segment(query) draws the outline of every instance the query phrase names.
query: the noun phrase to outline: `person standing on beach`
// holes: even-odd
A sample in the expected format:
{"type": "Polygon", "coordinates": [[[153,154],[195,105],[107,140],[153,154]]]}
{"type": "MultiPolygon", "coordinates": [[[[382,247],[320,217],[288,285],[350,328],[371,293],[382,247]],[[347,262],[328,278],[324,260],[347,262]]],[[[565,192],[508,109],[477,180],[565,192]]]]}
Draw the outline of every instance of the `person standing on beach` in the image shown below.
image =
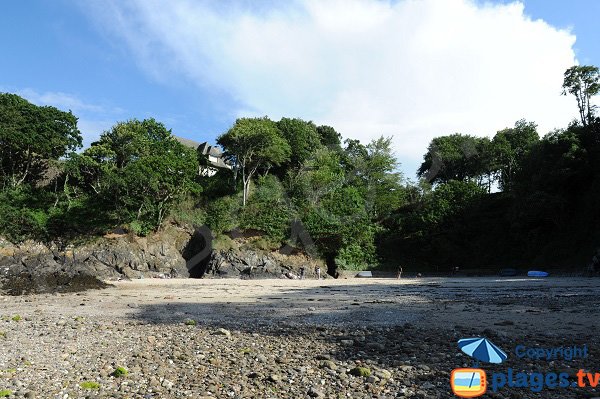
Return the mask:
{"type": "Polygon", "coordinates": [[[300,267],[300,279],[302,280],[304,279],[305,269],[304,267],[300,267]]]}
{"type": "Polygon", "coordinates": [[[402,266],[398,266],[397,273],[397,279],[400,279],[402,275],[403,270],[402,266]]]}
{"type": "Polygon", "coordinates": [[[321,278],[321,269],[320,267],[316,267],[315,271],[316,273],[317,279],[320,280],[321,278]]]}

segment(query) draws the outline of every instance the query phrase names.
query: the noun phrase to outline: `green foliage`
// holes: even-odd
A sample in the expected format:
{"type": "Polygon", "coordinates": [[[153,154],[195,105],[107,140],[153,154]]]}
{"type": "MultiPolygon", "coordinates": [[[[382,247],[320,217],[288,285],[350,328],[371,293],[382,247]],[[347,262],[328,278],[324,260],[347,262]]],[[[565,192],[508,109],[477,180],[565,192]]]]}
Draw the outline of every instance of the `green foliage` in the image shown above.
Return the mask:
{"type": "Polygon", "coordinates": [[[367,146],[363,146],[359,143],[349,142],[346,151],[346,167],[349,175],[348,179],[352,185],[359,188],[366,202],[369,213],[373,219],[380,220],[389,216],[393,210],[398,209],[406,200],[406,194],[403,184],[403,177],[398,171],[399,165],[391,149],[392,138],[381,137],[370,142],[367,146]]]}
{"type": "Polygon", "coordinates": [[[32,189],[28,186],[21,186],[14,188],[7,188],[0,192],[0,233],[9,239],[18,242],[30,238],[46,238],[48,234],[49,209],[52,203],[52,199],[42,191],[32,189]]]}
{"type": "Polygon", "coordinates": [[[314,123],[305,121],[298,119],[283,118],[277,123],[277,127],[281,133],[282,137],[287,141],[290,147],[290,159],[287,167],[297,168],[301,166],[321,144],[321,138],[314,123]]]}
{"type": "Polygon", "coordinates": [[[472,205],[486,193],[480,186],[472,182],[467,182],[451,180],[449,182],[439,185],[433,192],[431,196],[428,200],[424,214],[424,220],[429,223],[441,223],[458,214],[472,205]]]}
{"type": "Polygon", "coordinates": [[[307,203],[315,205],[324,197],[330,193],[342,187],[345,182],[345,174],[341,164],[340,156],[335,152],[327,148],[319,148],[304,164],[302,168],[295,174],[288,175],[288,184],[290,187],[290,193],[296,203],[307,203]]]}
{"type": "Polygon", "coordinates": [[[18,322],[22,320],[22,317],[21,316],[17,314],[18,315],[14,315],[11,319],[13,321],[18,322]]]}
{"type": "Polygon", "coordinates": [[[70,112],[64,112],[49,106],[40,107],[33,104],[15,94],[0,93],[0,185],[5,186],[16,187],[29,183],[39,182],[43,177],[49,161],[58,159],[80,147],[82,142],[81,134],[77,128],[77,118],[70,112]]]}
{"type": "Polygon", "coordinates": [[[333,127],[324,125],[317,127],[317,132],[319,136],[321,144],[333,150],[341,151],[341,134],[336,131],[333,127]]]}
{"type": "Polygon", "coordinates": [[[14,393],[11,390],[7,389],[4,389],[0,390],[0,397],[8,397],[12,395],[14,393]]]}
{"type": "Polygon", "coordinates": [[[335,258],[336,264],[341,270],[354,270],[359,271],[368,269],[374,267],[373,261],[375,249],[373,244],[370,248],[366,248],[358,244],[349,244],[349,245],[341,248],[335,258]]]}
{"type": "Polygon", "coordinates": [[[185,321],[184,319],[184,324],[188,326],[195,326],[197,325],[197,321],[193,319],[186,319],[185,321]]]}
{"type": "Polygon", "coordinates": [[[218,235],[232,230],[238,226],[238,216],[240,209],[239,200],[234,197],[221,197],[209,203],[206,210],[206,224],[211,230],[213,234],[218,235]]]}
{"type": "Polygon", "coordinates": [[[114,377],[118,378],[127,376],[129,373],[127,369],[125,367],[121,366],[117,366],[113,372],[110,374],[114,377]]]}
{"type": "Polygon", "coordinates": [[[499,181],[500,187],[504,190],[509,190],[512,186],[513,181],[520,170],[523,160],[539,139],[535,123],[523,120],[519,120],[515,124],[514,128],[509,128],[499,131],[492,140],[492,148],[495,164],[495,168],[499,173],[499,181]]]}
{"type": "Polygon", "coordinates": [[[143,234],[160,227],[164,219],[173,209],[174,205],[180,203],[190,194],[198,194],[201,190],[197,182],[198,161],[195,151],[179,143],[161,123],[150,119],[142,121],[134,120],[117,124],[81,155],[72,156],[67,165],[68,176],[72,178],[74,185],[85,193],[94,194],[99,206],[121,223],[128,223],[132,229],[143,234]]]}
{"type": "Polygon", "coordinates": [[[424,161],[418,169],[418,176],[426,179],[432,183],[443,183],[452,180],[458,180],[462,181],[471,180],[477,180],[482,181],[483,176],[491,174],[491,152],[489,149],[490,143],[489,139],[467,135],[457,134],[452,135],[436,137],[432,140],[424,157],[424,161]]]}
{"type": "Polygon", "coordinates": [[[574,66],[566,70],[564,74],[563,89],[563,95],[570,93],[576,97],[581,123],[585,126],[593,122],[594,117],[594,113],[596,106],[591,103],[591,98],[600,92],[600,72],[599,67],[583,65],[581,66],[574,66]]]}
{"type": "Polygon", "coordinates": [[[88,390],[99,390],[101,386],[98,382],[92,381],[85,381],[80,383],[80,387],[83,389],[88,390]]]}
{"type": "Polygon", "coordinates": [[[188,203],[189,204],[183,205],[183,204],[177,208],[173,210],[171,215],[174,222],[180,225],[195,226],[201,226],[205,224],[207,216],[205,210],[192,204],[188,203]]]}
{"type": "Polygon", "coordinates": [[[219,251],[225,251],[230,250],[236,248],[236,246],[234,240],[230,237],[226,235],[220,235],[216,236],[212,243],[213,249],[219,251]]]}
{"type": "Polygon", "coordinates": [[[229,131],[219,137],[217,141],[225,150],[227,155],[241,171],[243,183],[243,203],[245,207],[248,196],[251,178],[259,171],[267,172],[271,167],[280,165],[290,159],[291,150],[289,144],[282,136],[275,123],[266,117],[262,118],[240,118],[229,131]]]}
{"type": "Polygon", "coordinates": [[[240,226],[243,229],[250,229],[262,231],[271,239],[279,242],[283,241],[289,228],[290,222],[293,218],[293,213],[286,201],[283,187],[275,176],[269,175],[260,178],[256,188],[246,207],[241,211],[240,226]]]}

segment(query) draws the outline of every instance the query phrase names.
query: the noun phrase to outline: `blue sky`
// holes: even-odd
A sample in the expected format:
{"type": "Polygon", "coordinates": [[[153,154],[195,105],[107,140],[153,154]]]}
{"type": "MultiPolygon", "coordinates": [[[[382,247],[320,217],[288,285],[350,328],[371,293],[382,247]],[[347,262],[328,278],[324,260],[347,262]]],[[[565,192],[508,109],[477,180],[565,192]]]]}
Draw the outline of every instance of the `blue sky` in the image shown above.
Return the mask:
{"type": "Polygon", "coordinates": [[[559,96],[562,70],[576,62],[600,65],[600,29],[596,19],[600,12],[600,0],[525,0],[522,7],[510,1],[429,0],[388,2],[375,0],[266,2],[230,1],[93,0],[82,2],[71,0],[3,1],[0,26],[3,59],[0,65],[0,91],[19,93],[33,102],[72,110],[80,119],[80,127],[87,143],[121,119],[153,117],[165,123],[176,134],[200,141],[211,140],[231,126],[238,116],[300,117],[336,127],[343,135],[367,141],[380,135],[394,135],[396,152],[407,176],[412,177],[431,137],[458,132],[488,136],[524,117],[539,123],[541,133],[564,125],[576,115],[572,103],[559,96]]]}

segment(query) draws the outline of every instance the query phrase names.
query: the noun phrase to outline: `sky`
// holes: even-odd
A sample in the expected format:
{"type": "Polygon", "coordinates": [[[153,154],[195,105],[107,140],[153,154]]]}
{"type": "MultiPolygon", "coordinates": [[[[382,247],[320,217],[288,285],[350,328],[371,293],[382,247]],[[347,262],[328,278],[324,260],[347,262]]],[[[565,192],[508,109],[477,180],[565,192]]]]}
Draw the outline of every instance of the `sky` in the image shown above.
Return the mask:
{"type": "Polygon", "coordinates": [[[291,116],[333,126],[346,138],[357,138],[365,143],[382,135],[393,136],[394,149],[406,177],[413,178],[432,137],[460,132],[489,137],[522,118],[536,122],[542,135],[556,128],[564,127],[577,116],[575,99],[560,95],[564,69],[576,64],[600,65],[600,24],[600,0],[493,0],[299,0],[281,1],[221,0],[209,1],[187,0],[4,0],[0,17],[0,92],[17,93],[32,102],[74,111],[87,146],[118,121],[155,117],[179,136],[210,143],[234,124],[236,117],[268,116],[274,120],[291,116]]]}

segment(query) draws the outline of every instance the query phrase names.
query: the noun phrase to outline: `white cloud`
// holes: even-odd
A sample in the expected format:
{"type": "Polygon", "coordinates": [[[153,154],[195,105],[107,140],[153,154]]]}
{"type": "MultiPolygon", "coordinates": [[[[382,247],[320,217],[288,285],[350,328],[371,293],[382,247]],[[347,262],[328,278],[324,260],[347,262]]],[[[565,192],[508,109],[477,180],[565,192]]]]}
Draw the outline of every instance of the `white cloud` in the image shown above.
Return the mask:
{"type": "Polygon", "coordinates": [[[458,132],[488,136],[524,117],[539,123],[541,133],[565,125],[577,115],[573,99],[560,96],[563,71],[576,62],[573,47],[576,38],[568,31],[557,29],[541,20],[533,20],[524,14],[524,6],[517,2],[505,5],[482,5],[469,0],[401,0],[392,2],[372,0],[302,0],[292,3],[273,3],[258,9],[242,2],[212,3],[191,1],[131,0],[126,2],[114,0],[108,4],[104,1],[86,6],[99,23],[124,40],[146,71],[162,81],[184,76],[202,88],[211,87],[226,91],[241,104],[237,114],[280,116],[297,116],[333,126],[347,137],[368,140],[382,134],[395,136],[395,145],[399,159],[414,171],[432,137],[458,132]]]}

